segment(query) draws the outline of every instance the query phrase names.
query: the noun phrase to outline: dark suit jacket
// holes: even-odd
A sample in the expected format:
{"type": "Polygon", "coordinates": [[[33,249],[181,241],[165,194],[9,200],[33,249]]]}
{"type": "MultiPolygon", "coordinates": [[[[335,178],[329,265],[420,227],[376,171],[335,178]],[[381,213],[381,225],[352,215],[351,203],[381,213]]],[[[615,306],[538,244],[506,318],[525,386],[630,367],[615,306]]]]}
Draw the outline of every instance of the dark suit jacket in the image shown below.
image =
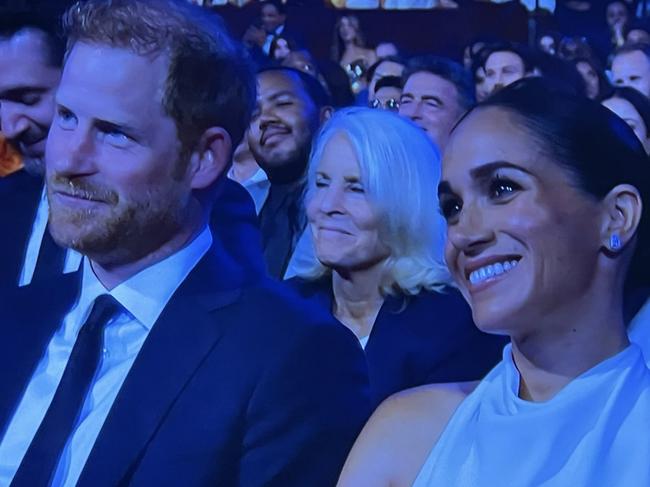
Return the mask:
{"type": "MultiPolygon", "coordinates": [[[[503,347],[507,342],[507,338],[481,333],[473,323],[470,309],[458,291],[449,288],[445,293],[425,292],[413,297],[387,297],[378,315],[365,349],[368,364],[373,406],[377,405],[391,394],[409,388],[431,383],[470,381],[481,379],[490,369],[500,361],[503,347]]],[[[296,278],[287,281],[304,297],[319,303],[322,308],[331,312],[333,299],[330,277],[310,282],[296,278]]]]}
{"type": "Polygon", "coordinates": [[[24,169],[0,179],[0,222],[2,226],[4,235],[0,238],[0,288],[8,285],[13,286],[17,285],[25,255],[27,245],[40,200],[43,184],[43,179],[29,175],[24,169]]]}
{"type": "MultiPolygon", "coordinates": [[[[228,257],[216,239],[214,246],[180,286],[153,327],[116,398],[81,475],[78,485],[92,487],[124,485],[145,486],[225,486],[330,487],[334,484],[351,445],[370,412],[367,375],[363,354],[351,333],[295,295],[289,288],[261,276],[250,286],[244,269],[228,257]]],[[[2,341],[0,347],[0,437],[51,336],[77,296],[79,273],[21,288],[13,288],[0,295],[2,341]]]]}

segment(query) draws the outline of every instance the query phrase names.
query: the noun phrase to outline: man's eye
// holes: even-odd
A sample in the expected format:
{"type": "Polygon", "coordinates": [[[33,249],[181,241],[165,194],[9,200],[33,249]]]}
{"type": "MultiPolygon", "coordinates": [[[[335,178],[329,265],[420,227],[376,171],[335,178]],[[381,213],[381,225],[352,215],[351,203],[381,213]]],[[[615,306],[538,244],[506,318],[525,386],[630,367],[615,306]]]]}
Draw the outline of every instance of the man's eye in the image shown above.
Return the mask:
{"type": "Polygon", "coordinates": [[[65,130],[73,129],[76,124],[76,118],[74,114],[67,109],[59,108],[57,111],[57,121],[59,126],[65,130]]]}
{"type": "Polygon", "coordinates": [[[128,144],[132,139],[126,134],[118,129],[110,129],[104,131],[104,135],[110,143],[116,146],[124,146],[128,144]]]}

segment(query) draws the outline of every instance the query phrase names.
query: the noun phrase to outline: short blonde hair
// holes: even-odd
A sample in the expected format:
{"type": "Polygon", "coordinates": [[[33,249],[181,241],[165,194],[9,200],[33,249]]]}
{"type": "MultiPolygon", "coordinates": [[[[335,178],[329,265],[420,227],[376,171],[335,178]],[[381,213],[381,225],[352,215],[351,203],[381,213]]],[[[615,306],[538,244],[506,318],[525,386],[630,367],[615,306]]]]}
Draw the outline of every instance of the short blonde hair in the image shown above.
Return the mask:
{"type": "MultiPolygon", "coordinates": [[[[382,294],[398,294],[415,295],[424,289],[439,290],[451,282],[448,270],[444,262],[445,223],[439,211],[437,188],[440,177],[440,152],[422,130],[406,119],[388,111],[354,107],[340,110],[323,126],[314,144],[308,168],[308,183],[305,203],[309,202],[313,194],[317,169],[325,147],[335,135],[342,134],[349,140],[357,156],[366,194],[378,215],[380,223],[379,234],[382,241],[391,251],[384,265],[384,271],[380,287],[382,294]]],[[[296,273],[306,279],[317,279],[332,271],[321,264],[313,251],[311,261],[296,273]]]]}

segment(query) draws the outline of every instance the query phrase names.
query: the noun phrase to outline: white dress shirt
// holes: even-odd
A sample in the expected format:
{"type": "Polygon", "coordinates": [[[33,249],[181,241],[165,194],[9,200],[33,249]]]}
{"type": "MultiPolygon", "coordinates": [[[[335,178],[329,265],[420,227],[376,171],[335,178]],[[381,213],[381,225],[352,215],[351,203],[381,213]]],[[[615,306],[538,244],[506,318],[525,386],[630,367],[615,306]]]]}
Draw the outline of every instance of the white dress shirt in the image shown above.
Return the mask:
{"type": "Polygon", "coordinates": [[[270,53],[270,48],[273,40],[275,36],[280,35],[284,30],[284,25],[280,25],[275,29],[273,33],[267,34],[265,41],[262,47],[263,52],[267,55],[271,54],[270,53]]]}
{"type": "Polygon", "coordinates": [[[80,417],[63,451],[52,486],[72,487],[76,484],[111,407],[138,353],[159,316],[171,297],[212,244],[212,236],[208,226],[188,245],[176,253],[138,273],[108,292],[97,278],[88,259],[84,260],[81,294],[76,304],[64,318],[61,325],[52,338],[27,387],[0,443],[0,486],[9,485],[15,474],[50,405],[63,374],[79,331],[89,314],[95,299],[102,294],[111,294],[125,309],[105,327],[103,355],[83,406],[80,417]]]}
{"type": "MultiPolygon", "coordinates": [[[[266,173],[260,167],[254,174],[244,181],[239,183],[247,190],[253,200],[255,205],[256,213],[259,214],[269,194],[271,184],[266,173]]],[[[231,179],[235,181],[233,168],[232,166],[227,176],[231,179]]]]}
{"type": "MultiPolygon", "coordinates": [[[[19,279],[19,287],[31,284],[38,258],[42,240],[45,232],[48,220],[49,208],[45,188],[42,191],[41,197],[28,242],[22,269],[19,279]]],[[[81,254],[69,248],[66,253],[63,274],[78,271],[82,258],[81,254]]]]}

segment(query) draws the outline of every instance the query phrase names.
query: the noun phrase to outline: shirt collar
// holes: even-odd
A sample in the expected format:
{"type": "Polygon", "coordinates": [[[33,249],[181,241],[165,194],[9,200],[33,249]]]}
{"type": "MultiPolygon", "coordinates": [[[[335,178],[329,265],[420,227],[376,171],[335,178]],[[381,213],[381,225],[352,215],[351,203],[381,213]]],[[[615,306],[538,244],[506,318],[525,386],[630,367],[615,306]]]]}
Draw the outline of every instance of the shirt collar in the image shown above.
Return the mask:
{"type": "Polygon", "coordinates": [[[80,305],[92,303],[99,295],[110,294],[139,322],[146,328],[150,330],[177,289],[208,250],[212,244],[212,235],[207,225],[194,240],[180,250],[161,261],[141,271],[109,291],[103,285],[95,275],[88,258],[84,258],[82,285],[82,289],[79,301],[80,305]]]}

